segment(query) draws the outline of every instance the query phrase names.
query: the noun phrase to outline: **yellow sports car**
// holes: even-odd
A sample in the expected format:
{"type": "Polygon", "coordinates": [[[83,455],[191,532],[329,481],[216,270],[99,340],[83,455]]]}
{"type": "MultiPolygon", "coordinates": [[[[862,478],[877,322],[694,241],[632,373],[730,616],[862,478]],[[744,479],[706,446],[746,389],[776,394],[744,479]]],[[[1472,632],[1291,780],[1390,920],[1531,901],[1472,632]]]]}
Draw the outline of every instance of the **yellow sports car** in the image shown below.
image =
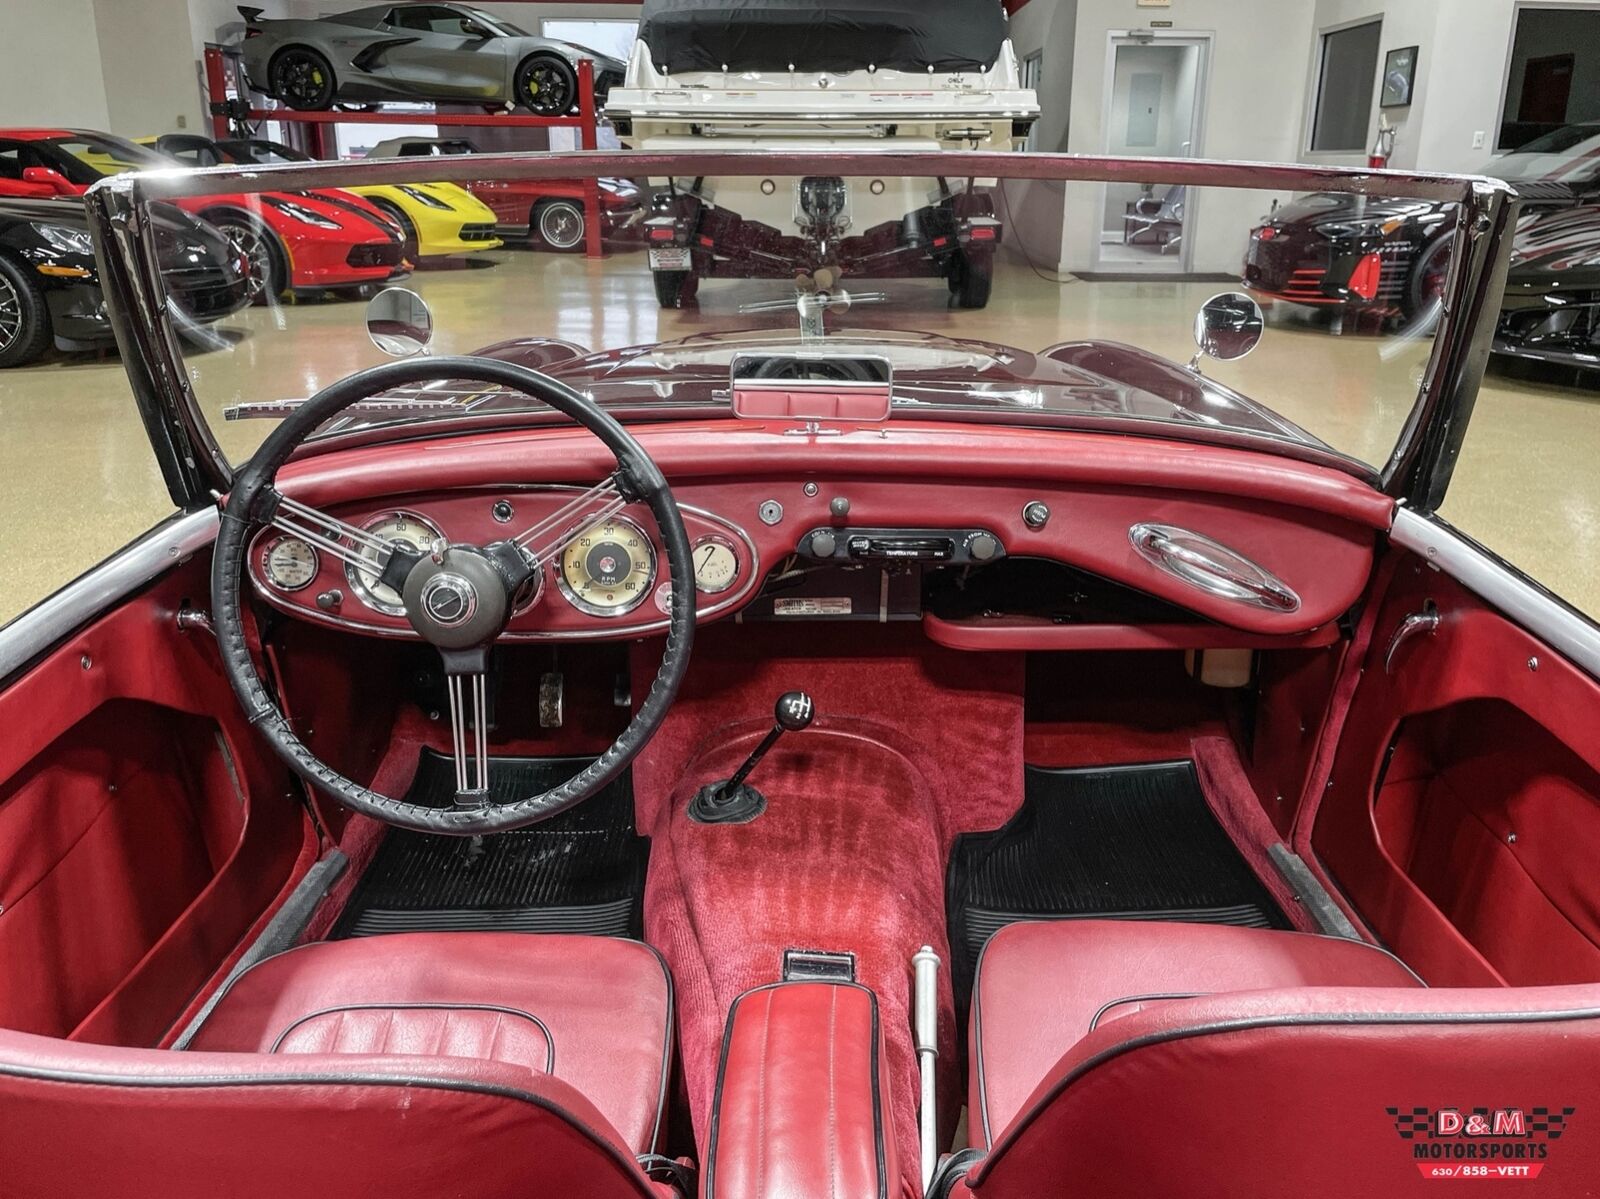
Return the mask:
{"type": "Polygon", "coordinates": [[[411,261],[497,248],[505,244],[496,234],[496,219],[493,211],[460,185],[441,182],[394,185],[362,186],[345,189],[366,198],[398,223],[406,238],[406,257],[411,261]]]}
{"type": "MultiPolygon", "coordinates": [[[[498,248],[505,244],[496,234],[496,217],[492,210],[461,186],[441,182],[357,187],[342,189],[364,197],[398,224],[405,238],[405,258],[410,262],[498,248]]],[[[269,157],[240,155],[237,141],[222,145],[194,134],[171,134],[137,140],[189,165],[205,166],[231,161],[279,162],[303,157],[285,147],[273,146],[278,153],[269,157]]]]}

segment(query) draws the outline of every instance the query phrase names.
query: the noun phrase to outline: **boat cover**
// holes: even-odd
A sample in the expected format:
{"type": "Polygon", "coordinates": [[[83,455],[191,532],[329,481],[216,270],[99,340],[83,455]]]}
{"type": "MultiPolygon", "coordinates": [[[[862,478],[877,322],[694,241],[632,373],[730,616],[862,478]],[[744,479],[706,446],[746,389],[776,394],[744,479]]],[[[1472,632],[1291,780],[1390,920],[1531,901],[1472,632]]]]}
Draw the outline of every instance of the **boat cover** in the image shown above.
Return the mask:
{"type": "Polygon", "coordinates": [[[842,72],[869,68],[945,72],[988,69],[995,63],[1006,35],[1006,18],[998,0],[644,0],[639,31],[657,70],[675,72],[702,71],[787,70],[842,72]]]}

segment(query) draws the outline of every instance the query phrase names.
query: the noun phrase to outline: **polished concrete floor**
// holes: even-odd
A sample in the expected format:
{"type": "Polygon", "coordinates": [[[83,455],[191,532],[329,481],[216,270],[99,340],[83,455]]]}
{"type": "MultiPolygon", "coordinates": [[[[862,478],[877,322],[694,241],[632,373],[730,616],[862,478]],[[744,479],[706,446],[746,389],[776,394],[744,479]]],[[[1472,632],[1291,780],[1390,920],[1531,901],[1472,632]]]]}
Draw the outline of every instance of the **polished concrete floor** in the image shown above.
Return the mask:
{"type": "MultiPolygon", "coordinates": [[[[33,367],[0,372],[0,619],[7,620],[167,515],[170,507],[117,357],[109,354],[55,356],[33,367]]],[[[1444,515],[1588,612],[1600,615],[1600,391],[1575,387],[1561,374],[1496,371],[1483,389],[1444,515]]],[[[605,349],[714,329],[790,323],[785,316],[740,314],[741,303],[783,295],[787,287],[769,282],[715,282],[702,288],[699,310],[659,311],[642,254],[621,254],[602,261],[509,250],[482,256],[480,264],[419,272],[412,284],[434,307],[440,352],[465,352],[512,336],[547,335],[605,349]]],[[[1192,314],[1217,284],[1161,282],[1055,282],[1018,259],[1005,259],[985,311],[952,311],[937,280],[865,285],[890,291],[890,303],[858,307],[837,321],[846,325],[922,329],[1037,349],[1066,339],[1105,338],[1135,343],[1180,360],[1190,357],[1192,314]]],[[[1392,448],[1412,403],[1430,342],[1334,333],[1323,323],[1280,310],[1257,353],[1239,362],[1208,366],[1206,370],[1279,411],[1347,454],[1380,464],[1392,448]]],[[[364,335],[360,303],[331,301],[252,309],[222,323],[225,346],[186,359],[194,386],[230,454],[245,455],[272,426],[266,421],[220,423],[221,408],[236,401],[304,396],[356,369],[383,360],[364,335]]]]}

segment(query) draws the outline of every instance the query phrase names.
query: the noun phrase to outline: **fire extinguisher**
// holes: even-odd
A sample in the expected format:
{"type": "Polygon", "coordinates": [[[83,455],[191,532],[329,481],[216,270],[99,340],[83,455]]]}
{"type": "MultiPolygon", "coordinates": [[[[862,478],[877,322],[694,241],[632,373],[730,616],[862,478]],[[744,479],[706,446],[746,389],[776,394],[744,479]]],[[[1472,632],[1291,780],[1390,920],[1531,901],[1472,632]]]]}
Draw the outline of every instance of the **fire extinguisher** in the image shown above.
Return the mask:
{"type": "Polygon", "coordinates": [[[1381,169],[1386,167],[1393,151],[1396,130],[1388,122],[1386,114],[1380,113],[1380,123],[1376,140],[1368,158],[1368,167],[1381,169]]]}

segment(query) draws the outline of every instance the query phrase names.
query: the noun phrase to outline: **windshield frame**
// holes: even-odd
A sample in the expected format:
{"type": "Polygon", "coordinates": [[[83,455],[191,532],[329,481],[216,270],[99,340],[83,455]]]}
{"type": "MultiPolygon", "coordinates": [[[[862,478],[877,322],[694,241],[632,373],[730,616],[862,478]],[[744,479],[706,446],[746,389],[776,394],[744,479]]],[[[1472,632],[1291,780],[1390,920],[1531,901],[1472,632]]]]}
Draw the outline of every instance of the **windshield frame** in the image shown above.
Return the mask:
{"type": "MultiPolygon", "coordinates": [[[[429,156],[429,178],[461,184],[474,181],[741,174],[853,175],[870,159],[875,174],[1136,183],[1154,178],[1177,184],[1302,192],[1325,191],[1456,204],[1455,241],[1468,252],[1452,254],[1442,311],[1421,388],[1377,482],[1385,492],[1420,512],[1431,513],[1443,499],[1487,361],[1519,203],[1516,192],[1504,182],[1483,177],[1191,159],[1125,158],[987,151],[776,152],[745,150],[670,153],[589,151],[429,156]]],[[[161,169],[106,177],[85,195],[111,321],[137,401],[176,501],[185,506],[229,490],[236,469],[222,451],[194,393],[168,312],[147,206],[156,201],[248,191],[294,191],[415,182],[417,158],[161,169]]],[[[1171,439],[1213,440],[1203,431],[1156,426],[1138,434],[1171,439]]],[[[1280,444],[1246,442],[1282,454],[1280,444]]]]}

